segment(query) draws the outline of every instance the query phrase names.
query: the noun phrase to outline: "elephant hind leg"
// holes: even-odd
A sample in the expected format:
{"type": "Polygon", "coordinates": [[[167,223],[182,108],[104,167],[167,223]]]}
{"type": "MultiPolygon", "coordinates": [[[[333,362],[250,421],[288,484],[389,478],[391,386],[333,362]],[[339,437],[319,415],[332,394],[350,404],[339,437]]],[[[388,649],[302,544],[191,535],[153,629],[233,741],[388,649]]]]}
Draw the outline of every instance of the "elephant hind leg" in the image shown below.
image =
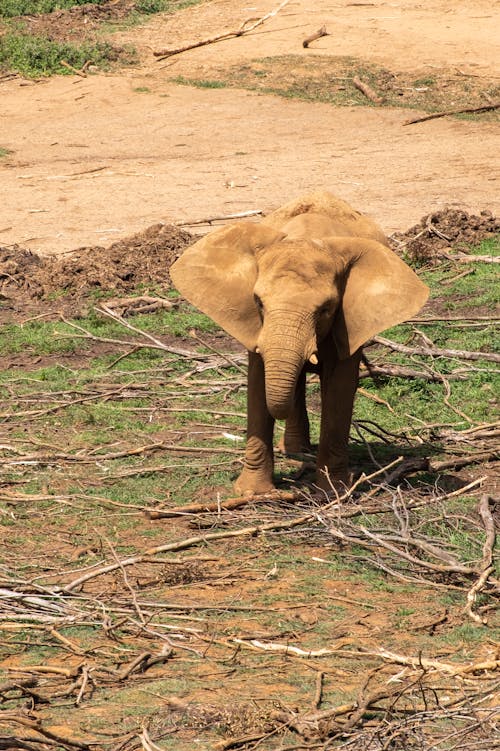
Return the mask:
{"type": "Polygon", "coordinates": [[[287,454],[301,453],[311,451],[309,420],[306,407],[306,374],[304,369],[300,375],[296,386],[295,395],[292,410],[286,421],[284,435],[279,444],[279,449],[287,454]]]}

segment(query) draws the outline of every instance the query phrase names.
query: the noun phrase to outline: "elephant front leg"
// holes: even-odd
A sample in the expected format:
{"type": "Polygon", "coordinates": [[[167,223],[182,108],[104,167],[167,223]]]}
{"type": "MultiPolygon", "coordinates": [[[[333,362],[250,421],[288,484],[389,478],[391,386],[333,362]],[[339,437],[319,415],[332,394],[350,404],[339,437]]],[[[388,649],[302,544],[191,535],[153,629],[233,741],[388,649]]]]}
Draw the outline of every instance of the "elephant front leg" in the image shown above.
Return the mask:
{"type": "Polygon", "coordinates": [[[244,461],[244,469],[235,483],[235,489],[239,494],[253,493],[265,493],[274,489],[273,478],[274,461],[273,450],[273,440],[274,420],[268,412],[266,402],[264,364],[260,355],[249,352],[247,406],[247,440],[244,461]]]}
{"type": "Polygon", "coordinates": [[[296,454],[311,451],[310,436],[310,429],[306,406],[306,372],[304,368],[299,377],[295,391],[293,404],[291,413],[286,420],[284,436],[279,443],[279,449],[286,454],[296,454]]]}
{"type": "Polygon", "coordinates": [[[332,352],[326,355],[321,374],[321,392],[322,400],[320,436],[317,466],[317,484],[324,490],[332,490],[331,486],[350,486],[351,482],[348,457],[348,443],[355,396],[359,378],[359,365],[361,357],[361,349],[345,360],[338,360],[332,352]]]}

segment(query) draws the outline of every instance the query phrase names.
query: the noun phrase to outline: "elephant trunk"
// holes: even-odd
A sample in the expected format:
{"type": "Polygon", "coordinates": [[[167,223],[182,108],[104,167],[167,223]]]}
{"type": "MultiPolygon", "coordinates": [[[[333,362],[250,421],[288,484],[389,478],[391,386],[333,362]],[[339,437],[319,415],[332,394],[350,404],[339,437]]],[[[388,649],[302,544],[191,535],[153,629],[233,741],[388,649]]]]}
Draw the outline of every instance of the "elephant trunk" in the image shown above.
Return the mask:
{"type": "Polygon", "coordinates": [[[311,317],[307,315],[283,313],[267,316],[264,325],[259,342],[259,350],[264,360],[265,372],[266,400],[269,413],[276,419],[286,419],[290,413],[293,405],[297,381],[305,363],[314,352],[316,339],[311,317]]]}

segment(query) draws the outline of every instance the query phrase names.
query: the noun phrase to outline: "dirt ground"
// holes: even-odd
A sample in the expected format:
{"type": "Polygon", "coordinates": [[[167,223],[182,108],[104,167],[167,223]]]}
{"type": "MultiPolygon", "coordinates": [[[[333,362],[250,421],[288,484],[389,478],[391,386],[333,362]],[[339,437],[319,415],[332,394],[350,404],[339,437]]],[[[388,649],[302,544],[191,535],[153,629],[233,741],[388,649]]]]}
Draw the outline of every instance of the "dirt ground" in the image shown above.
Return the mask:
{"type": "MultiPolygon", "coordinates": [[[[5,349],[0,368],[13,376],[0,384],[1,463],[6,479],[0,483],[0,748],[33,751],[223,751],[345,748],[348,751],[493,750],[498,738],[498,584],[492,569],[498,502],[497,425],[490,362],[475,396],[491,407],[487,424],[461,423],[469,404],[460,402],[454,388],[476,370],[466,362],[425,365],[412,355],[405,365],[421,369],[415,389],[431,403],[426,384],[436,377],[444,394],[451,388],[452,422],[424,423],[409,413],[406,389],[394,391],[387,401],[364,390],[364,399],[393,414],[403,404],[406,429],[384,429],[371,419],[358,419],[353,446],[357,474],[401,455],[401,474],[386,465],[387,488],[375,479],[344,504],[324,503],[308,493],[292,498],[288,490],[312,473],[310,462],[277,455],[281,495],[241,506],[226,505],[231,479],[239,470],[245,416],[241,346],[218,331],[179,337],[162,329],[153,333],[166,348],[161,361],[143,351],[125,322],[110,339],[77,327],[101,299],[122,316],[127,293],[157,295],[167,305],[170,264],[208,225],[194,220],[258,209],[266,212],[309,189],[330,189],[373,217],[428,273],[444,266],[443,255],[452,247],[441,294],[433,297],[407,343],[430,344],[428,323],[452,324],[440,333],[439,345],[453,348],[457,330],[474,330],[474,348],[492,356],[495,318],[491,306],[479,303],[476,283],[465,307],[450,308],[449,284],[476,272],[456,261],[459,250],[499,232],[498,120],[445,118],[403,127],[409,116],[426,113],[401,107],[358,103],[341,107],[235,88],[196,88],[173,83],[173,76],[220,80],[223,71],[264,69],[270,57],[292,55],[322,75],[318,60],[349,56],[398,73],[398,82],[431,78],[437,70],[453,82],[444,90],[450,109],[463,80],[471,87],[471,101],[487,100],[500,72],[492,2],[291,2],[253,33],[158,62],[151,52],[237,28],[279,6],[279,0],[209,0],[173,15],[152,16],[146,24],[112,33],[113,44],[137,46],[141,64],[112,73],[33,81],[1,77],[0,325],[14,323],[21,332],[45,323],[45,338],[70,336],[50,327],[54,321],[70,325],[81,346],[35,354],[30,340],[17,351],[5,349]],[[325,23],[329,33],[305,50],[301,41],[325,23]],[[123,308],[100,292],[117,294],[123,308]],[[198,362],[197,342],[208,348],[198,362]]],[[[27,21],[34,34],[44,27],[61,40],[96,34],[102,18],[121,19],[132,0],[27,21]]],[[[372,370],[387,364],[378,350],[369,351],[372,370]]]]}
{"type": "MultiPolygon", "coordinates": [[[[82,246],[106,245],[160,222],[187,222],[210,216],[255,209],[267,211],[305,191],[320,187],[332,190],[379,221],[388,233],[405,230],[425,214],[448,207],[499,214],[497,122],[486,119],[462,120],[449,118],[403,127],[412,111],[382,106],[330,106],[233,89],[194,88],[172,84],[172,76],[207,78],[220,67],[241,66],[268,56],[292,54],[300,57],[346,55],[421,77],[443,68],[479,89],[500,76],[494,15],[491,2],[377,2],[369,3],[291,2],[250,35],[199,48],[158,63],[151,52],[238,28],[245,19],[262,16],[279,5],[271,0],[251,4],[214,0],[174,14],[154,16],[144,26],[128,28],[113,35],[114,44],[134,43],[140,51],[140,65],[109,75],[69,76],[29,83],[19,78],[1,80],[3,127],[0,136],[0,147],[11,152],[1,160],[0,245],[16,244],[43,253],[61,253],[82,246]],[[324,23],[330,33],[304,50],[302,40],[324,23]]],[[[89,19],[80,17],[82,30],[89,19]]]]}

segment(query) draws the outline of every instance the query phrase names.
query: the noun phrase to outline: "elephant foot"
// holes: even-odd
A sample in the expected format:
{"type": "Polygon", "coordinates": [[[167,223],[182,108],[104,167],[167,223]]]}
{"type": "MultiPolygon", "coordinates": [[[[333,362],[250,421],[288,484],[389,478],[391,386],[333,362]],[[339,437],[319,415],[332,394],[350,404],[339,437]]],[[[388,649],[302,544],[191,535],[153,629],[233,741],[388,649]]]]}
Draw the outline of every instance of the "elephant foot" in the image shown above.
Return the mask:
{"type": "Polygon", "coordinates": [[[277,447],[282,454],[305,454],[312,453],[313,449],[309,441],[298,438],[290,438],[285,435],[280,440],[277,447]]]}
{"type": "Polygon", "coordinates": [[[253,495],[266,494],[276,489],[271,478],[269,478],[267,474],[260,472],[249,470],[245,468],[235,482],[234,487],[235,491],[240,495],[253,495]]]}
{"type": "Polygon", "coordinates": [[[343,495],[352,487],[353,481],[353,476],[352,472],[345,470],[328,472],[323,469],[317,469],[316,486],[322,491],[332,496],[343,495]]]}

